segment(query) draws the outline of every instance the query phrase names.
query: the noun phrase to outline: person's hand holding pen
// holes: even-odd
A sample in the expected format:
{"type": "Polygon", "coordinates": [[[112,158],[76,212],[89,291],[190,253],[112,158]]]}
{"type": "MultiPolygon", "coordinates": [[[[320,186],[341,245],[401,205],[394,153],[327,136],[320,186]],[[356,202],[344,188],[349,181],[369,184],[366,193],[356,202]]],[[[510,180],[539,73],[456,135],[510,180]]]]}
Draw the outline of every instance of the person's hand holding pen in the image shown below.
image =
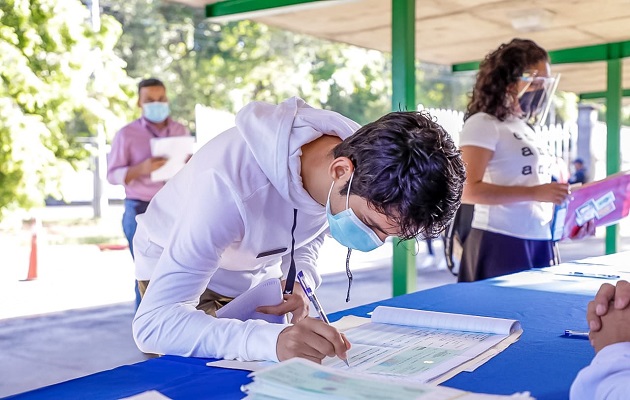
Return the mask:
{"type": "Polygon", "coordinates": [[[285,328],[279,335],[276,348],[278,360],[283,361],[295,357],[304,358],[319,363],[325,356],[332,357],[337,356],[343,360],[347,360],[347,352],[350,348],[350,345],[342,334],[335,328],[318,319],[307,317],[298,323],[285,328]]]}
{"type": "MultiPolygon", "coordinates": [[[[294,357],[298,357],[305,358],[318,363],[326,356],[332,357],[337,356],[347,363],[347,351],[352,347],[346,337],[335,328],[330,326],[327,318],[315,296],[308,296],[320,315],[321,320],[309,317],[301,321],[294,325],[284,329],[279,335],[277,345],[277,353],[279,362],[294,357]]],[[[297,276],[302,292],[314,294],[304,279],[302,272],[300,271],[297,276]]]]}
{"type": "MultiPolygon", "coordinates": [[[[303,291],[306,295],[313,305],[321,320],[330,326],[330,322],[325,312],[314,291],[310,286],[307,281],[302,270],[297,275],[297,279],[303,291]]],[[[350,345],[345,335],[341,334],[341,335],[348,347],[348,350],[350,345]]],[[[348,367],[350,367],[349,363],[346,357],[342,359],[348,367]]]]}

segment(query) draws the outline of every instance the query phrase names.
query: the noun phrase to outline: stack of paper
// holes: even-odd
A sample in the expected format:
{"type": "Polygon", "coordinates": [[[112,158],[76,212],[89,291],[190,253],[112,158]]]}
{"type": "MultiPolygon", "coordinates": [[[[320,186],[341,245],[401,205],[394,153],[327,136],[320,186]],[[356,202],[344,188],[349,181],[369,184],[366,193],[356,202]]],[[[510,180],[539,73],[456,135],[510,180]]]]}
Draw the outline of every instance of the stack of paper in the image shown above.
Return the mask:
{"type": "Polygon", "coordinates": [[[507,396],[480,394],[472,393],[450,388],[406,382],[392,381],[382,377],[365,377],[319,365],[303,359],[294,358],[276,365],[270,368],[250,374],[253,379],[253,383],[243,386],[242,390],[247,394],[246,399],[255,400],[285,399],[289,400],[300,399],[308,400],[331,399],[357,400],[361,399],[382,400],[404,400],[408,399],[439,400],[455,399],[460,400],[495,400],[504,399],[521,400],[532,399],[528,393],[507,396]]]}

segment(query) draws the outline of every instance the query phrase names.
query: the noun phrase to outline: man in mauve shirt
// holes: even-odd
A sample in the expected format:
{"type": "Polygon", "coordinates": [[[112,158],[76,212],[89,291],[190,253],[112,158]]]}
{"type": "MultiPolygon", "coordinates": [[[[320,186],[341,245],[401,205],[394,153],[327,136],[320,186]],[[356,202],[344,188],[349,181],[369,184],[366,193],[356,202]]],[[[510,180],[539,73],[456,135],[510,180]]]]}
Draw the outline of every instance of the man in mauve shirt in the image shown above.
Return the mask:
{"type": "MultiPolygon", "coordinates": [[[[160,80],[152,78],[143,80],[138,84],[138,106],[142,111],[142,116],[138,119],[123,127],[114,137],[108,159],[107,179],[112,184],[124,185],[126,197],[124,202],[125,208],[122,221],[124,233],[129,244],[129,248],[133,258],[133,237],[137,227],[136,216],[145,212],[150,200],[164,186],[164,182],[151,180],[151,173],[165,164],[165,158],[151,156],[150,141],[154,138],[161,138],[177,136],[189,136],[190,133],[186,127],[170,118],[170,112],[165,86],[160,80]]],[[[136,286],[136,303],[139,304],[140,296],[136,286]]]]}

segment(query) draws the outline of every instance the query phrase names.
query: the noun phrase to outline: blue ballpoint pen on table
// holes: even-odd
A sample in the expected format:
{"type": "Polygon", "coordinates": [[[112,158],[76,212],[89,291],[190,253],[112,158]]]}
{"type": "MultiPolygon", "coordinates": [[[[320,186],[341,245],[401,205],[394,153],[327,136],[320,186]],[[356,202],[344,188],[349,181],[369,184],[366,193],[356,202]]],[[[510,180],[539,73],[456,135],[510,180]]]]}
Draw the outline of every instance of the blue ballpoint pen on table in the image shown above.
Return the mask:
{"type": "Polygon", "coordinates": [[[563,336],[568,337],[576,338],[589,339],[589,332],[576,331],[574,330],[566,329],[563,336]]]}
{"type": "MultiPolygon", "coordinates": [[[[297,278],[304,292],[307,296],[315,308],[319,315],[321,320],[330,326],[330,322],[314,292],[310,287],[306,281],[303,271],[299,271],[297,274],[297,278]]],[[[349,363],[347,359],[343,360],[348,367],[350,367],[349,363]]]]}
{"type": "Polygon", "coordinates": [[[580,271],[576,272],[569,272],[568,274],[569,276],[584,277],[589,278],[608,279],[620,279],[619,275],[608,274],[590,273],[578,272],[580,271]]]}

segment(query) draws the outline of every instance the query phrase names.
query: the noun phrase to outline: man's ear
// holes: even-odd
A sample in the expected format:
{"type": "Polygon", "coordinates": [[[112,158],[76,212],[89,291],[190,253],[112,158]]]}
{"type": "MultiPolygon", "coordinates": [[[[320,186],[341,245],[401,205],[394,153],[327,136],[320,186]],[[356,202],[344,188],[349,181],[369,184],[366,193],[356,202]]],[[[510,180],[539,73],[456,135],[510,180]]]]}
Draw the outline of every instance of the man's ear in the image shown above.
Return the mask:
{"type": "Polygon", "coordinates": [[[336,180],[346,176],[346,179],[349,179],[350,175],[354,172],[354,166],[351,160],[347,157],[338,157],[332,161],[329,167],[329,173],[332,179],[336,180]]]}

